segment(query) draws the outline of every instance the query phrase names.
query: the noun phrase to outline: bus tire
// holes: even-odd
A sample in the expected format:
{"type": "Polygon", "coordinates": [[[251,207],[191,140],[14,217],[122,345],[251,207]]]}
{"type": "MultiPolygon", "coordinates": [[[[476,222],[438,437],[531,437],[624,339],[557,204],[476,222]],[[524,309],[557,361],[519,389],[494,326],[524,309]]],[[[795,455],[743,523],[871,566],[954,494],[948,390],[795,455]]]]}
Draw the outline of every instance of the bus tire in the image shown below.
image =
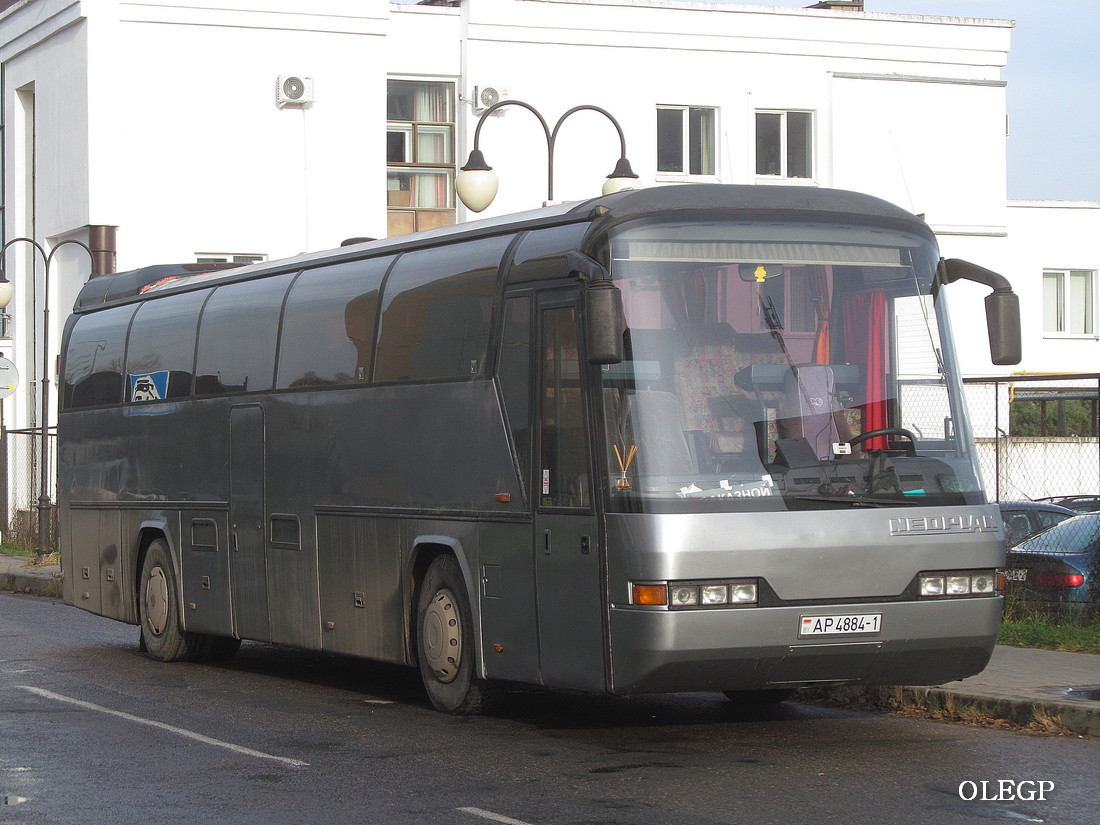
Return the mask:
{"type": "Polygon", "coordinates": [[[437,710],[454,715],[475,715],[487,712],[498,703],[500,692],[498,687],[475,677],[474,670],[476,635],[473,631],[472,615],[463,578],[457,562],[452,556],[444,555],[434,560],[427,571],[420,589],[417,616],[417,651],[421,678],[431,703],[437,710]]]}
{"type": "Polygon", "coordinates": [[[162,661],[192,660],[199,646],[197,635],[182,630],[179,615],[179,604],[177,586],[173,569],[170,563],[168,545],[164,539],[158,537],[149,546],[142,566],[139,591],[140,609],[141,637],[147,652],[152,658],[162,661]]]}

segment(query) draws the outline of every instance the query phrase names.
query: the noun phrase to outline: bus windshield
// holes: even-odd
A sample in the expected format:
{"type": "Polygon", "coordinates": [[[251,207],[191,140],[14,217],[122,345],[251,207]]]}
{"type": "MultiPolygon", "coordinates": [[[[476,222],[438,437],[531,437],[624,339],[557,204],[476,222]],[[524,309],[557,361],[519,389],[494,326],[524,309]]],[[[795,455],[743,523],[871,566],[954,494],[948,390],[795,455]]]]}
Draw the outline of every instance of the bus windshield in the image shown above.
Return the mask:
{"type": "Polygon", "coordinates": [[[667,512],[843,508],[984,503],[961,405],[961,388],[951,354],[942,294],[932,299],[938,253],[931,237],[885,227],[817,221],[719,219],[633,223],[621,227],[610,239],[611,275],[622,296],[625,316],[624,361],[601,369],[608,488],[612,510],[667,512]]]}

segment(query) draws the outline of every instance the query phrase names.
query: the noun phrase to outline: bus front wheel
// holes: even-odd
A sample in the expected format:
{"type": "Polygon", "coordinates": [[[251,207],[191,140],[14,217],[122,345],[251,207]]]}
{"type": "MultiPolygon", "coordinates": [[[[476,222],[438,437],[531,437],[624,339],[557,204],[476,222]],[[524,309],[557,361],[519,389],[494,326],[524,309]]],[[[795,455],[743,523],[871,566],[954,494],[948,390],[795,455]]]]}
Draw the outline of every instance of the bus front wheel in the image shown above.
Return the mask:
{"type": "Polygon", "coordinates": [[[417,617],[417,650],[421,677],[430,700],[437,710],[456,715],[475,715],[489,711],[499,698],[499,688],[475,676],[474,667],[476,639],[465,583],[457,562],[452,556],[444,555],[433,561],[427,571],[420,589],[417,617]]]}

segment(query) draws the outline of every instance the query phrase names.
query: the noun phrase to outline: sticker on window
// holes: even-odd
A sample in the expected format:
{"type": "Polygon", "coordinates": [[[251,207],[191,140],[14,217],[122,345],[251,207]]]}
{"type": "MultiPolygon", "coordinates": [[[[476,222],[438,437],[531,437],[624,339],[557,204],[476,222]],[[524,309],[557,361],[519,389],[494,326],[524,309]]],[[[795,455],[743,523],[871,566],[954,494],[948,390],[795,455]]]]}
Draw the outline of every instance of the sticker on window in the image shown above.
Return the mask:
{"type": "Polygon", "coordinates": [[[162,400],[167,396],[169,370],[140,375],[130,375],[130,397],[133,402],[140,402],[162,400]]]}

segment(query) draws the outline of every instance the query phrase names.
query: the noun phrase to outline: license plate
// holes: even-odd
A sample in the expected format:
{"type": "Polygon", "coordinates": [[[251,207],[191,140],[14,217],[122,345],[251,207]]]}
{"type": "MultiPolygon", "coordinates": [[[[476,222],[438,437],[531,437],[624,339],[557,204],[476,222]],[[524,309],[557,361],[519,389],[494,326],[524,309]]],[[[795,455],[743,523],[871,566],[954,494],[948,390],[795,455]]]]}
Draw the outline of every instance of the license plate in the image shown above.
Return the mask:
{"type": "Polygon", "coordinates": [[[1005,577],[1006,581],[1025,582],[1028,580],[1028,569],[1007,569],[1005,572],[1005,577]]]}
{"type": "Polygon", "coordinates": [[[799,636],[815,636],[880,633],[882,624],[882,614],[857,614],[847,615],[801,616],[799,636]]]}

